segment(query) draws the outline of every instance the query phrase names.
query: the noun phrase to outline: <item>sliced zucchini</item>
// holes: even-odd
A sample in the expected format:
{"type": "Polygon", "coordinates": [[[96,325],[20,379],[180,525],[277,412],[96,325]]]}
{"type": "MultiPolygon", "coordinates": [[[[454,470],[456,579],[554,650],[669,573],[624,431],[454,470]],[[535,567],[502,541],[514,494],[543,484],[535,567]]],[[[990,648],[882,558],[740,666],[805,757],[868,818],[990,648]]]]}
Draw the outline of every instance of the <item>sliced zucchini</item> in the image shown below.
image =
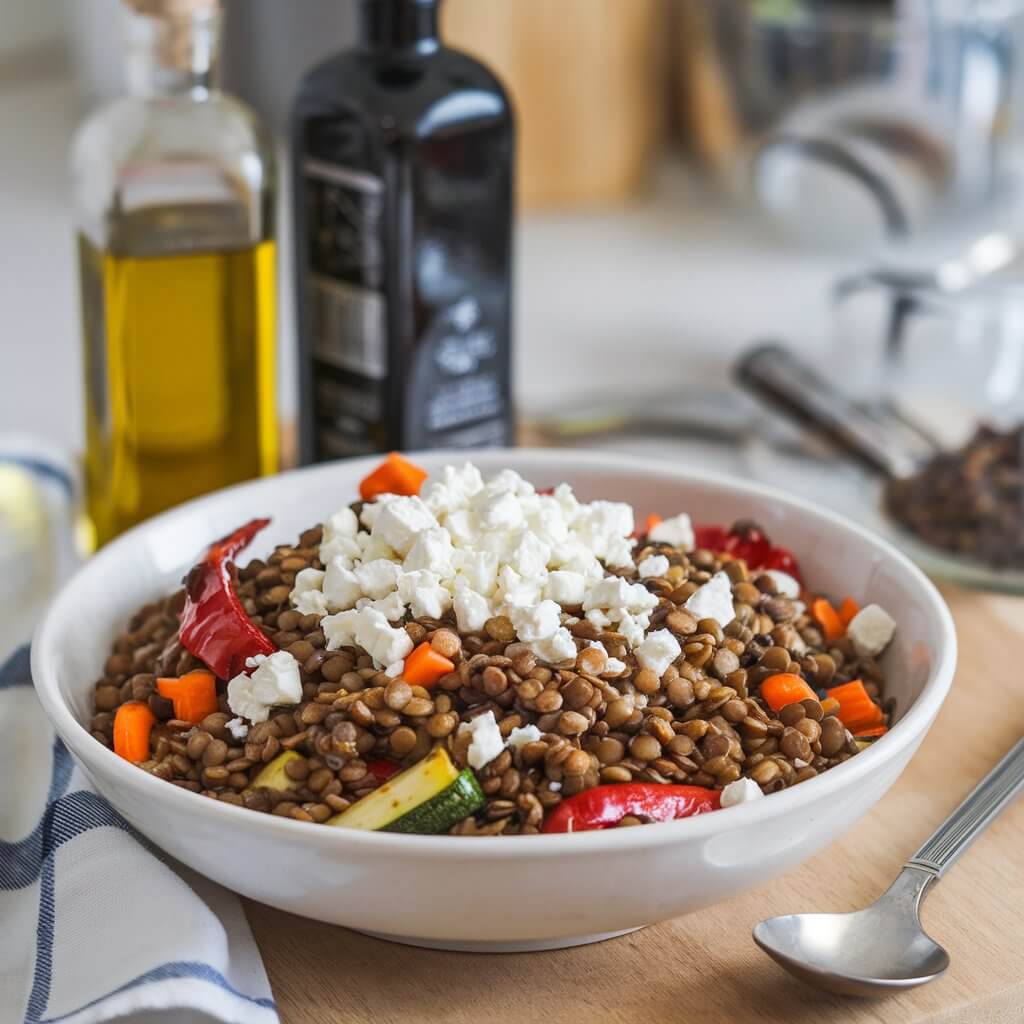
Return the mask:
{"type": "Polygon", "coordinates": [[[445,789],[435,797],[420,805],[384,827],[382,831],[421,834],[438,834],[446,832],[453,826],[478,810],[485,802],[485,797],[472,771],[467,768],[445,789]]]}
{"type": "Polygon", "coordinates": [[[294,751],[284,751],[265,765],[246,789],[246,792],[261,788],[266,788],[278,791],[284,791],[296,788],[298,784],[285,772],[285,766],[290,762],[303,756],[294,751]]]}
{"type": "Polygon", "coordinates": [[[424,759],[393,777],[346,810],[328,820],[326,824],[368,830],[383,829],[416,808],[435,798],[455,782],[459,775],[445,748],[438,746],[424,759]]]}

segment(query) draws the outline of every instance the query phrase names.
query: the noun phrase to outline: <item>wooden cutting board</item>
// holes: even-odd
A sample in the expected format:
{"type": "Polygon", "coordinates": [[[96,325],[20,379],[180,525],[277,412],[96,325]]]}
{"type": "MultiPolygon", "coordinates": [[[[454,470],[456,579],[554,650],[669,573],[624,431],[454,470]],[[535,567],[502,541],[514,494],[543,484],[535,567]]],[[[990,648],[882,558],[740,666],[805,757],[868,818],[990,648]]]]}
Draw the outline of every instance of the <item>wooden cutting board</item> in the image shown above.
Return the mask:
{"type": "Polygon", "coordinates": [[[760,889],[710,909],[599,944],[554,952],[508,955],[455,954],[404,947],[288,915],[251,902],[247,906],[284,1024],[417,1024],[442,1020],[449,1024],[620,1022],[655,1024],[688,1021],[771,1024],[1021,1024],[1024,1011],[1024,803],[1007,810],[928,897],[923,915],[926,928],[951,953],[952,965],[943,980],[883,1001],[862,1001],[824,995],[795,982],[753,945],[750,928],[763,917],[786,912],[855,909],[871,901],[897,873],[902,862],[1024,731],[1024,600],[947,590],[960,641],[960,666],[950,698],[913,762],[887,796],[852,832],[801,868],[760,889]]]}

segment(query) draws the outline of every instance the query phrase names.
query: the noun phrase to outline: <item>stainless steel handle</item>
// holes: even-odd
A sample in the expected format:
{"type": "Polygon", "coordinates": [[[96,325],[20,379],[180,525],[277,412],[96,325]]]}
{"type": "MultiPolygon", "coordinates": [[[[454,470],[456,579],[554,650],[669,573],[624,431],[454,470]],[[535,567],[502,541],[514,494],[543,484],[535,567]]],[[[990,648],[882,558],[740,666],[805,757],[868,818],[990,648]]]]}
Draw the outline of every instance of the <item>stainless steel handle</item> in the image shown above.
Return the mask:
{"type": "Polygon", "coordinates": [[[1008,752],[918,850],[905,866],[931,873],[937,880],[945,872],[979,835],[1024,787],[1024,738],[1008,752]]]}

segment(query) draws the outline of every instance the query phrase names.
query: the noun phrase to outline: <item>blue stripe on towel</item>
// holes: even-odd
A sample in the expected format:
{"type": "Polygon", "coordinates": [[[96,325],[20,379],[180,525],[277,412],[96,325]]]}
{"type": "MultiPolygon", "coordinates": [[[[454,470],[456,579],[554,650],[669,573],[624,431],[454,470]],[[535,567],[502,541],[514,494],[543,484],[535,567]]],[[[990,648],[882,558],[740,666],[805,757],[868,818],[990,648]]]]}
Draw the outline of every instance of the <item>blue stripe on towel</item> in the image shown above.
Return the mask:
{"type": "Polygon", "coordinates": [[[190,961],[177,961],[161,965],[76,1009],[64,1015],[42,1019],[29,1015],[26,1019],[26,1024],[54,1024],[96,1005],[107,999],[144,984],[166,980],[189,979],[205,981],[218,987],[239,999],[266,1009],[276,1010],[274,999],[250,996],[234,988],[222,974],[206,963],[190,961]]]}
{"type": "Polygon", "coordinates": [[[78,791],[52,802],[31,834],[18,842],[0,842],[0,891],[11,891],[32,885],[42,874],[45,861],[62,845],[84,832],[97,827],[117,827],[138,838],[134,830],[103,798],[89,791],[78,791]]]}
{"type": "Polygon", "coordinates": [[[32,685],[30,667],[29,647],[26,645],[15,651],[6,662],[0,665],[0,690],[18,687],[28,687],[32,685]]]}

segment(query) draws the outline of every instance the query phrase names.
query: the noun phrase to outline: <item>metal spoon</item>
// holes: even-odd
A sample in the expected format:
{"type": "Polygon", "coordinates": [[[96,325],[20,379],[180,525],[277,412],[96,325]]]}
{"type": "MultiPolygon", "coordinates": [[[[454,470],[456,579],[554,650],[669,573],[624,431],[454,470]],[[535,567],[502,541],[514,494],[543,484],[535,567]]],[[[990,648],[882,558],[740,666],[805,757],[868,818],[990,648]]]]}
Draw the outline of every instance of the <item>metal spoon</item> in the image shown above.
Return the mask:
{"type": "Polygon", "coordinates": [[[759,923],[752,932],[756,943],[790,973],[813,986],[844,995],[879,996],[924,984],[941,976],[949,965],[949,954],[922,930],[918,911],[927,891],[1024,786],[1024,739],[1010,750],[904,866],[896,880],[878,900],[866,909],[847,914],[804,914],[775,917],[759,923]]]}

